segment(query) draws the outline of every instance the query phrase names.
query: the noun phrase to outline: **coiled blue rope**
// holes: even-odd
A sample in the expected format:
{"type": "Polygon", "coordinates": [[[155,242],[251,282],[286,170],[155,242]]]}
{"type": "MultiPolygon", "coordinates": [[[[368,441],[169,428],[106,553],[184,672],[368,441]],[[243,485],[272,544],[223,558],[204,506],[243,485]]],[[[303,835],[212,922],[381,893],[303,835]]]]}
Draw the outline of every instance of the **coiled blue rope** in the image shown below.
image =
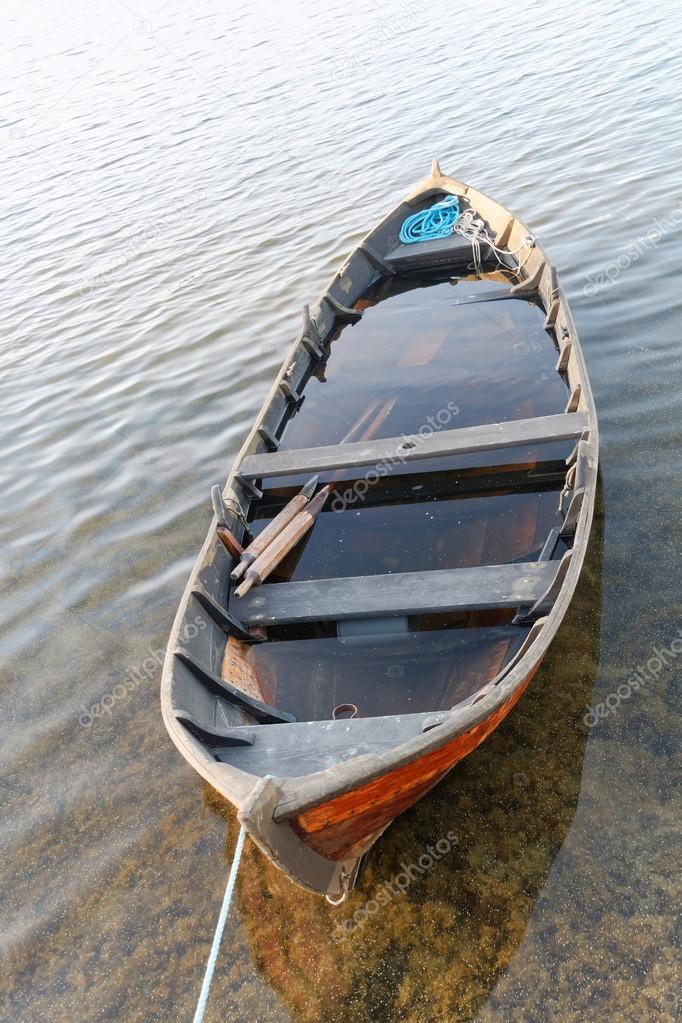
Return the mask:
{"type": "Polygon", "coordinates": [[[430,207],[406,218],[401,227],[399,237],[401,242],[408,244],[446,237],[450,235],[460,215],[459,198],[454,195],[448,195],[430,207]]]}

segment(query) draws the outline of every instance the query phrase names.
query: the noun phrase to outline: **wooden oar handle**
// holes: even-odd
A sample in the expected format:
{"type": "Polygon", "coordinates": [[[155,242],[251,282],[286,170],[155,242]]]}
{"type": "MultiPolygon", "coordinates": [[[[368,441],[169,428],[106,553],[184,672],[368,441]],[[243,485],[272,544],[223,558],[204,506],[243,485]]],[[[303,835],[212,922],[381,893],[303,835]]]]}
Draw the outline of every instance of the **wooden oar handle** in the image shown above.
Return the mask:
{"type": "Polygon", "coordinates": [[[255,585],[261,584],[281,562],[284,558],[312,526],[331,491],[331,486],[327,485],[310,502],[304,511],[300,512],[279,534],[267,548],[246,571],[244,581],[235,591],[236,597],[241,597],[255,585]]]}
{"type": "Polygon", "coordinates": [[[236,596],[240,597],[254,585],[262,583],[310,528],[316,519],[306,511],[302,511],[284,528],[263,553],[251,566],[246,569],[245,580],[235,591],[236,596]]]}
{"type": "Polygon", "coordinates": [[[243,552],[241,562],[233,571],[231,575],[232,579],[238,579],[244,572],[248,566],[254,562],[288,525],[305,507],[308,502],[305,497],[299,494],[294,497],[284,509],[275,517],[243,552]]]}
{"type": "Polygon", "coordinates": [[[289,523],[306,507],[313,493],[319,476],[313,476],[302,489],[272,520],[254,540],[244,550],[241,556],[242,560],[231,573],[231,578],[236,581],[243,575],[249,565],[253,563],[266,549],[289,523]]]}

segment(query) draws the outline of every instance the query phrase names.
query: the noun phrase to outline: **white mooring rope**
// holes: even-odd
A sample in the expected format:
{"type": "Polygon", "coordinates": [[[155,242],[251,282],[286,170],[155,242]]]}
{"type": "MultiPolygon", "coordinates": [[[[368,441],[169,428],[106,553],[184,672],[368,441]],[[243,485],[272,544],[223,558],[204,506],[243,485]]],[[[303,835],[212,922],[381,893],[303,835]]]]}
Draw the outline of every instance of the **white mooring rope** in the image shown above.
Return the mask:
{"type": "Polygon", "coordinates": [[[526,264],[535,243],[534,236],[530,235],[526,236],[516,250],[504,250],[495,245],[494,241],[487,230],[483,220],[472,208],[463,211],[452,228],[452,233],[460,235],[472,243],[474,269],[480,278],[483,273],[483,266],[481,256],[481,243],[487,244],[492,251],[502,269],[509,269],[503,259],[506,255],[519,257],[514,272],[518,274],[526,264]],[[520,255],[523,249],[527,249],[525,256],[521,262],[520,255]]]}
{"type": "Polygon", "coordinates": [[[202,1023],[204,1016],[221,941],[233,894],[246,834],[245,828],[241,826],[223,900],[219,917],[204,977],[201,991],[192,1023],[202,1023]]]}

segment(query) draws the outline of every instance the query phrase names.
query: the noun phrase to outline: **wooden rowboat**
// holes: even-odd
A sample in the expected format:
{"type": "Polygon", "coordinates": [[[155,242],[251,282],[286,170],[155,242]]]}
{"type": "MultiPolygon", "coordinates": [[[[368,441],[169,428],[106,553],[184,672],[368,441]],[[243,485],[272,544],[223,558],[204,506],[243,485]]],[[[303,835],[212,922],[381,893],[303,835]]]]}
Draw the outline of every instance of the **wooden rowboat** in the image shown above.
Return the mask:
{"type": "Polygon", "coordinates": [[[161,699],[166,728],[189,764],[237,809],[238,818],[262,851],[294,882],[334,900],[343,898],[355,881],[360,859],[394,818],[421,797],[499,725],[531,682],[566,612],[582,566],[591,527],[597,480],[598,432],[592,396],[574,324],[554,268],[526,227],[492,198],[442,173],[436,161],[429,176],[359,244],[310,310],[226,482],[222,520],[214,519],[180,603],[165,657],[161,699]],[[262,532],[313,475],[334,494],[308,531],[266,580],[239,598],[230,579],[243,545],[262,532]],[[399,240],[405,220],[448,196],[458,196],[457,233],[413,244],[399,240]]]}

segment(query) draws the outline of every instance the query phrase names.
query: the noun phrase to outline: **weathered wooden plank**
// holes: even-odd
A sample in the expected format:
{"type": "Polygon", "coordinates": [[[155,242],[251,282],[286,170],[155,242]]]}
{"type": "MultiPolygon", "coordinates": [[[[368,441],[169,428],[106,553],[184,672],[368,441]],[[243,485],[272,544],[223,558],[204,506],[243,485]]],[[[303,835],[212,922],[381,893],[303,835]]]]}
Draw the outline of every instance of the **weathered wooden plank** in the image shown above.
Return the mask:
{"type": "Polygon", "coordinates": [[[511,608],[533,603],[548,590],[557,569],[557,563],[530,562],[507,565],[492,565],[470,568],[314,580],[261,586],[242,598],[233,598],[229,606],[247,624],[282,624],[388,615],[424,614],[463,610],[511,608]]]}
{"type": "Polygon", "coordinates": [[[573,389],[567,404],[566,413],[569,414],[575,412],[578,408],[580,402],[582,391],[582,387],[580,383],[577,383],[573,389]]]}
{"type": "Polygon", "coordinates": [[[255,729],[233,728],[224,729],[214,726],[207,728],[186,711],[178,711],[175,718],[196,738],[209,747],[237,747],[252,746],[255,741],[255,729]]]}
{"type": "Polygon", "coordinates": [[[355,442],[338,445],[256,454],[245,457],[239,467],[239,477],[246,480],[346,468],[385,464],[390,465],[403,464],[420,459],[450,455],[475,453],[580,437],[588,425],[586,413],[573,411],[571,413],[469,427],[464,429],[435,431],[425,436],[420,434],[382,439],[370,442],[355,442]]]}
{"type": "Polygon", "coordinates": [[[525,271],[530,274],[524,280],[513,286],[512,291],[515,296],[531,294],[537,294],[540,284],[546,265],[544,261],[540,261],[535,271],[531,270],[532,256],[530,257],[525,271]]]}
{"type": "Polygon", "coordinates": [[[267,705],[261,701],[254,699],[217,675],[207,667],[199,663],[188,650],[175,649],[175,658],[185,665],[198,681],[206,687],[213,695],[225,698],[250,714],[258,721],[265,724],[274,723],[292,722],[296,720],[294,716],[267,705]]]}
{"type": "Polygon", "coordinates": [[[213,740],[209,729],[208,745],[217,750],[220,760],[257,775],[267,774],[294,777],[326,769],[346,760],[351,749],[354,755],[383,755],[400,744],[418,736],[425,722],[434,717],[432,711],[418,714],[390,715],[380,717],[298,722],[284,725],[272,724],[266,728],[238,727],[224,731],[231,741],[223,743],[213,740]],[[243,733],[247,742],[237,744],[243,733]],[[248,739],[253,736],[256,740],[248,746],[248,739]]]}
{"type": "Polygon", "coordinates": [[[248,642],[262,642],[260,638],[252,635],[242,622],[221,605],[198,580],[192,590],[192,594],[202,607],[225,632],[248,642]]]}
{"type": "MultiPolygon", "coordinates": [[[[452,270],[467,268],[473,259],[472,243],[460,235],[455,234],[447,237],[412,244],[398,243],[384,256],[395,270],[401,272],[425,268],[447,267],[452,270]]],[[[484,265],[492,261],[492,252],[488,243],[481,243],[481,259],[484,265]]]]}

